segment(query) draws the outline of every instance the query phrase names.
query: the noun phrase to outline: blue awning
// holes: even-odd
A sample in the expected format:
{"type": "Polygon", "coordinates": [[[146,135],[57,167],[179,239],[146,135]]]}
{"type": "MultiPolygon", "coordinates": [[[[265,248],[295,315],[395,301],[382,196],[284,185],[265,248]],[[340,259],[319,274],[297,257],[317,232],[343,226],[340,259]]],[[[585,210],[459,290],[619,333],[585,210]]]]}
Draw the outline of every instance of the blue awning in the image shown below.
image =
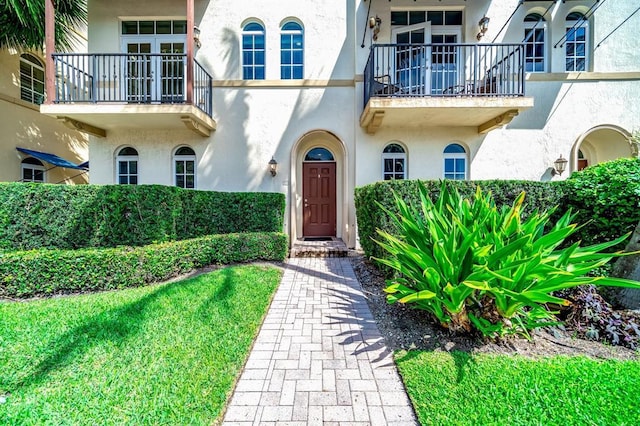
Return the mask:
{"type": "Polygon", "coordinates": [[[58,167],[68,168],[80,170],[88,170],[88,167],[84,167],[84,163],[80,165],[77,165],[67,160],[53,154],[47,153],[16,147],[17,150],[25,154],[29,155],[33,157],[51,164],[58,167]]]}

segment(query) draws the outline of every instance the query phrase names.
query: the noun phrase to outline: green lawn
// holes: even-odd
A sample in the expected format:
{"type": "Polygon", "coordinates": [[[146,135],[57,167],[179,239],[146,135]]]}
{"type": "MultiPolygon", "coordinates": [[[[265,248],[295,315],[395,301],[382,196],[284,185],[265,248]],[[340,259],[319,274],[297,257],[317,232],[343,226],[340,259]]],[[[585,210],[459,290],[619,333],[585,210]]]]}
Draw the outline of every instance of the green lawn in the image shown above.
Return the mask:
{"type": "Polygon", "coordinates": [[[640,424],[640,361],[598,361],[581,357],[557,357],[535,360],[516,356],[474,355],[458,352],[449,353],[412,351],[396,353],[396,361],[421,423],[427,425],[634,425],[640,424]]]}
{"type": "Polygon", "coordinates": [[[225,268],[184,281],[134,289],[36,301],[0,303],[0,424],[210,424],[219,417],[281,276],[281,271],[273,267],[239,266],[225,268]]]}

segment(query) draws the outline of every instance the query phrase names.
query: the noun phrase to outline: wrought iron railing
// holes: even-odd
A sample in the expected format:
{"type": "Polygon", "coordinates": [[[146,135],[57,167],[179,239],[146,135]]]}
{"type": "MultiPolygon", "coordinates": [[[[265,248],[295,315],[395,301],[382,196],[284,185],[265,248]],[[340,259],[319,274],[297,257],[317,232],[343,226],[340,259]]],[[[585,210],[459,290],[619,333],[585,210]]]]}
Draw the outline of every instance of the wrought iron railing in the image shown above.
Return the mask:
{"type": "MultiPolygon", "coordinates": [[[[185,104],[187,100],[186,54],[93,54],[57,53],[53,55],[56,72],[56,94],[54,103],[102,103],[185,104]]],[[[212,76],[194,59],[194,79],[193,104],[212,117],[212,76]]]]}
{"type": "Polygon", "coordinates": [[[524,45],[520,44],[378,44],[372,46],[364,74],[364,98],[365,106],[370,97],[453,97],[468,96],[479,97],[507,97],[524,96],[525,75],[524,70],[524,45]]]}

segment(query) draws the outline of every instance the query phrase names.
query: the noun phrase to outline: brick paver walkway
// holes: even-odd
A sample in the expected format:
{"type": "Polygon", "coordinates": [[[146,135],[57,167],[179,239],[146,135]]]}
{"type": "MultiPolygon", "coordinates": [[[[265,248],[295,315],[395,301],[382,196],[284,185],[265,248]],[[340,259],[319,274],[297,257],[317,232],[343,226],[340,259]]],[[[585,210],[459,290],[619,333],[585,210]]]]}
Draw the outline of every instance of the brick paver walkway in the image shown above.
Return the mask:
{"type": "Polygon", "coordinates": [[[417,422],[392,359],[377,328],[348,258],[295,258],[288,261],[281,283],[244,369],[224,418],[224,425],[332,425],[415,425],[417,422]]]}

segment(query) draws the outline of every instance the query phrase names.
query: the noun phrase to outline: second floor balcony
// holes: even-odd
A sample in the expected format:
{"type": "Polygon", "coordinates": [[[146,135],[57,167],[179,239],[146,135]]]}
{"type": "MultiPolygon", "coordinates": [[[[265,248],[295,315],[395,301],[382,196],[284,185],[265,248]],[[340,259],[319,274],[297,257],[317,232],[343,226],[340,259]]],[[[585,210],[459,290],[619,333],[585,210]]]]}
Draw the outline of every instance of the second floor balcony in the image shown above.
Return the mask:
{"type": "Polygon", "coordinates": [[[41,107],[43,113],[54,116],[81,130],[100,136],[106,135],[106,131],[113,128],[167,129],[186,127],[206,137],[217,126],[212,117],[212,76],[194,59],[192,67],[188,67],[186,54],[161,54],[142,53],[106,54],[95,53],[89,54],[57,53],[52,56],[55,69],[55,97],[52,102],[41,107]],[[193,73],[192,84],[186,78],[191,68],[193,73]]]}
{"type": "Polygon", "coordinates": [[[369,133],[374,133],[381,127],[408,126],[423,127],[446,126],[466,126],[477,127],[479,133],[484,133],[508,123],[521,111],[533,107],[533,99],[525,96],[524,48],[523,44],[380,44],[372,46],[364,74],[364,109],[360,118],[360,125],[369,133]]]}

